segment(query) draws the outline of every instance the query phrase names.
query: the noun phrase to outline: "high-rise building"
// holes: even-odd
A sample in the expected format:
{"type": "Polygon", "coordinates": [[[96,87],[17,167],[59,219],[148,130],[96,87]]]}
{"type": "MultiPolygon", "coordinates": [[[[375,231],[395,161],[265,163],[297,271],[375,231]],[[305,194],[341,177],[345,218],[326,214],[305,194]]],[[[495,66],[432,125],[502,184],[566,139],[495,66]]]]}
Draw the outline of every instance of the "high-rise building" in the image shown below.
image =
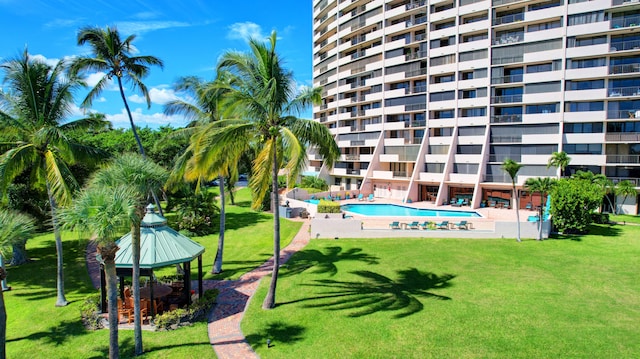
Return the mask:
{"type": "MultiPolygon", "coordinates": [[[[310,170],[329,180],[329,184],[402,201],[431,201],[447,205],[452,199],[469,201],[472,207],[510,203],[511,178],[500,168],[507,157],[525,166],[517,174],[522,208],[540,200],[525,192],[522,185],[530,177],[570,175],[580,170],[606,175],[612,181],[631,180],[636,187],[640,186],[640,0],[431,0],[313,0],[313,50],[314,86],[323,86],[322,105],[314,107],[314,119],[326,125],[334,135],[342,154],[332,170],[323,168],[316,153],[309,153],[310,170]],[[565,151],[571,159],[566,170],[546,166],[553,152],[565,151]]],[[[625,212],[637,214],[638,196],[631,196],[624,204],[625,212]]]]}

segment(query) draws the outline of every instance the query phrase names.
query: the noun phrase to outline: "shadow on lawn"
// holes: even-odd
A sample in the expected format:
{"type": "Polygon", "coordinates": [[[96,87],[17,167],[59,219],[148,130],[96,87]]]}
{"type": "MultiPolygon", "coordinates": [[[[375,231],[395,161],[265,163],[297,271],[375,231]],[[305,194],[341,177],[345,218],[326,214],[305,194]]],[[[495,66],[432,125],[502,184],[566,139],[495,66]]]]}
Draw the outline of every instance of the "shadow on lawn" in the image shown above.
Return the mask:
{"type": "Polygon", "coordinates": [[[315,284],[307,284],[307,286],[328,289],[312,297],[301,299],[279,304],[282,305],[305,301],[315,302],[304,306],[311,308],[322,308],[328,310],[347,310],[349,317],[359,317],[383,311],[399,312],[393,316],[397,318],[403,318],[418,312],[424,308],[423,304],[418,298],[426,299],[430,298],[440,300],[448,300],[452,298],[430,292],[435,289],[440,290],[451,286],[450,280],[456,277],[450,274],[439,276],[433,273],[420,271],[414,267],[409,269],[397,271],[399,277],[395,280],[371,271],[358,271],[350,272],[361,278],[355,281],[317,280],[315,284]]]}
{"type": "Polygon", "coordinates": [[[267,339],[270,342],[269,347],[277,345],[279,343],[293,343],[303,339],[302,334],[307,330],[303,327],[298,325],[290,325],[280,322],[272,322],[265,327],[260,329],[257,333],[247,335],[246,338],[247,342],[255,349],[256,348],[267,346],[267,339]]]}
{"type": "MultiPolygon", "coordinates": [[[[222,272],[217,274],[211,274],[212,264],[207,265],[202,267],[205,274],[205,279],[221,280],[225,279],[229,279],[240,273],[241,274],[247,273],[263,264],[263,263],[272,256],[268,253],[262,253],[263,259],[256,260],[250,261],[224,261],[222,267],[222,272]]],[[[197,279],[197,277],[192,277],[193,280],[197,279]]]]}
{"type": "Polygon", "coordinates": [[[254,225],[257,223],[262,222],[269,220],[268,216],[262,213],[256,212],[245,212],[243,213],[226,213],[225,216],[226,217],[225,228],[227,230],[233,230],[243,228],[254,225]]]}
{"type": "Polygon", "coordinates": [[[287,269],[280,275],[287,276],[296,275],[309,269],[311,273],[326,273],[332,276],[336,275],[338,271],[336,263],[342,261],[360,261],[369,264],[378,264],[378,258],[363,252],[361,248],[351,248],[345,251],[341,247],[335,246],[325,248],[324,253],[318,250],[303,250],[296,253],[284,267],[287,269]]]}
{"type": "Polygon", "coordinates": [[[554,234],[551,239],[561,240],[565,240],[582,241],[583,237],[589,235],[601,236],[606,237],[617,237],[621,235],[622,230],[616,225],[604,225],[593,224],[588,227],[588,233],[584,234],[554,234]]]}
{"type": "Polygon", "coordinates": [[[14,342],[24,340],[40,341],[41,340],[48,344],[52,344],[57,346],[62,345],[70,338],[79,336],[87,333],[80,320],[75,321],[64,321],[57,324],[44,331],[32,333],[26,336],[9,339],[5,340],[8,342],[14,342]]]}

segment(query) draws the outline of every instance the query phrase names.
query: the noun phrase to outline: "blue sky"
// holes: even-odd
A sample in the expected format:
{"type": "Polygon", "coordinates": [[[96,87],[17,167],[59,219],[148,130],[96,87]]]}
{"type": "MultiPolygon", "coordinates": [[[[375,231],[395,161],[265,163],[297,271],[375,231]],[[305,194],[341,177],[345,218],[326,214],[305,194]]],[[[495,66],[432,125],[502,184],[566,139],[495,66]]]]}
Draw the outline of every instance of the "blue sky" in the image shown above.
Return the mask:
{"type": "MultiPolygon", "coordinates": [[[[227,50],[247,50],[246,39],[250,37],[265,38],[274,30],[278,33],[277,51],[284,58],[286,67],[293,71],[299,86],[312,85],[312,0],[237,1],[201,0],[127,0],[0,0],[0,61],[15,57],[27,46],[30,54],[40,56],[49,61],[81,55],[87,52],[87,48],[77,46],[76,38],[78,29],[84,26],[116,26],[122,35],[137,34],[135,44],[141,55],[153,55],[164,61],[164,70],[154,67],[144,81],[150,91],[153,103],[149,110],[140,96],[127,89],[127,95],[137,126],[155,128],[161,125],[182,126],[185,122],[181,117],[167,117],[162,114],[162,105],[168,100],[182,95],[172,90],[172,84],[181,76],[197,76],[207,80],[213,79],[213,70],[219,56],[227,50]]],[[[117,88],[113,86],[94,102],[93,109],[106,114],[115,127],[129,127],[117,88]]],[[[76,103],[81,103],[85,93],[77,93],[76,103]]],[[[90,84],[96,76],[89,76],[87,80],[90,84]]],[[[303,117],[312,116],[309,110],[303,117]]]]}

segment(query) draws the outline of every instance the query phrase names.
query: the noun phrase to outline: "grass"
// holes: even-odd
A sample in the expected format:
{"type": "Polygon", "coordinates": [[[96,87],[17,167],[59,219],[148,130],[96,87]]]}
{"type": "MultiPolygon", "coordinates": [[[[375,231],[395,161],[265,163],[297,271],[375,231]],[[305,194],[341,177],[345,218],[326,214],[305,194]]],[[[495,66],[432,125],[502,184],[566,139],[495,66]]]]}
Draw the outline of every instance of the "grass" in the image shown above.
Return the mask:
{"type": "Polygon", "coordinates": [[[314,240],[287,263],[279,283],[276,309],[268,311],[259,309],[269,281],[263,281],[242,322],[242,328],[249,341],[262,358],[391,358],[615,358],[633,358],[640,352],[638,324],[640,320],[640,286],[637,275],[638,261],[640,257],[640,226],[594,226],[591,234],[541,242],[498,239],[484,240],[454,239],[362,239],[314,240]],[[267,348],[266,339],[272,340],[272,348],[267,348]]]}
{"type": "MultiPolygon", "coordinates": [[[[106,358],[108,351],[108,330],[86,331],[80,321],[80,307],[85,296],[98,292],[93,287],[88,276],[85,261],[86,240],[70,233],[64,233],[63,238],[65,269],[65,293],[70,305],[60,308],[55,308],[56,292],[56,259],[53,235],[47,234],[31,239],[27,244],[28,253],[32,261],[25,265],[8,268],[8,281],[13,290],[4,293],[5,302],[8,316],[7,329],[7,358],[106,358]]],[[[224,272],[221,277],[235,278],[252,267],[248,264],[255,263],[269,256],[272,250],[272,215],[252,212],[248,207],[246,190],[240,190],[238,206],[229,206],[228,231],[226,235],[224,272]]],[[[194,357],[209,358],[215,355],[209,343],[207,332],[207,323],[202,322],[173,332],[142,332],[145,354],[140,358],[189,358],[194,357]]],[[[134,357],[133,330],[119,330],[120,353],[122,358],[134,357]]],[[[207,247],[203,261],[210,270],[217,246],[217,235],[195,238],[207,247]]],[[[302,223],[283,220],[281,225],[283,247],[291,240],[302,223]]]]}
{"type": "Polygon", "coordinates": [[[610,214],[609,216],[610,220],[621,224],[624,223],[629,223],[640,224],[640,215],[625,215],[627,214],[620,215],[616,215],[610,214]]]}

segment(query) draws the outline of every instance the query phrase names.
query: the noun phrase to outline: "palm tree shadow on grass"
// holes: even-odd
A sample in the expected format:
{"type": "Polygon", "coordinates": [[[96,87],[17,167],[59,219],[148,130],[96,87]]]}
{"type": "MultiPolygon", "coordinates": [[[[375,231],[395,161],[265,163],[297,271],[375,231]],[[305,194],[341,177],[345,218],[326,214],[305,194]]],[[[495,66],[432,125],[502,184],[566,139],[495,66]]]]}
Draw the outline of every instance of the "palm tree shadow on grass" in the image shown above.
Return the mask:
{"type": "Polygon", "coordinates": [[[296,275],[308,270],[311,273],[325,273],[333,276],[337,274],[338,270],[336,263],[342,261],[359,261],[370,265],[378,263],[378,258],[363,252],[362,248],[351,248],[345,251],[339,245],[325,248],[324,253],[319,250],[303,250],[298,252],[283,266],[286,270],[280,276],[287,276],[296,275]]]}
{"type": "Polygon", "coordinates": [[[267,346],[267,340],[271,342],[270,346],[276,345],[279,343],[291,343],[299,341],[303,339],[302,334],[307,330],[303,327],[298,325],[288,325],[282,322],[277,321],[269,323],[266,327],[262,328],[256,333],[247,335],[246,340],[253,348],[257,348],[267,346]]]}
{"type": "Polygon", "coordinates": [[[270,220],[268,216],[262,213],[256,212],[235,213],[231,213],[227,212],[225,216],[226,216],[225,227],[226,230],[231,230],[243,228],[254,225],[257,223],[264,222],[270,220]]]}
{"type": "Polygon", "coordinates": [[[66,341],[70,338],[84,335],[88,333],[85,329],[80,320],[75,321],[64,321],[51,327],[46,330],[38,332],[34,332],[25,336],[8,339],[6,343],[24,340],[29,340],[37,342],[42,340],[43,342],[57,346],[64,345],[66,341]]]}
{"type": "Polygon", "coordinates": [[[420,271],[414,267],[409,269],[397,271],[399,277],[395,280],[371,271],[356,271],[350,272],[362,279],[357,281],[316,280],[314,284],[306,284],[310,287],[327,289],[316,296],[280,304],[287,304],[304,301],[311,301],[304,307],[311,308],[321,308],[334,311],[342,310],[348,311],[348,317],[359,317],[384,311],[397,312],[393,318],[403,318],[423,310],[424,305],[420,299],[452,300],[451,298],[431,292],[433,290],[442,290],[451,286],[451,280],[456,276],[451,274],[444,274],[440,276],[433,273],[420,271]]]}

